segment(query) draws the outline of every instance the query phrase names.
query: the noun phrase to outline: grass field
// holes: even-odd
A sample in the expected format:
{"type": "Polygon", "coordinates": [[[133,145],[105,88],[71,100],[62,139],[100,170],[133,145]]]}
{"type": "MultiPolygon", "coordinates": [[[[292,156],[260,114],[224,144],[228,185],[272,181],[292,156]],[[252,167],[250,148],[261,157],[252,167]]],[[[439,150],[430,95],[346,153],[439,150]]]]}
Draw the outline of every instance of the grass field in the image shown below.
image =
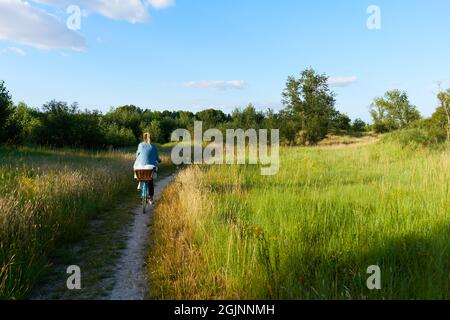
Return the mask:
{"type": "Polygon", "coordinates": [[[149,262],[149,274],[152,298],[161,299],[417,299],[450,299],[450,151],[402,148],[396,143],[378,143],[337,147],[281,148],[280,173],[274,177],[263,177],[256,166],[241,166],[190,167],[180,173],[175,183],[167,189],[156,211],[149,262]],[[369,291],[366,285],[367,267],[377,265],[381,268],[382,290],[369,291]]]}
{"type": "Polygon", "coordinates": [[[65,150],[31,149],[26,148],[14,149],[0,148],[0,299],[18,299],[26,297],[47,269],[50,255],[62,245],[81,239],[85,236],[87,222],[106,210],[110,210],[113,206],[135,191],[136,185],[132,177],[132,166],[135,154],[128,152],[94,152],[65,150]]]}
{"type": "Polygon", "coordinates": [[[75,240],[82,236],[87,221],[103,209],[108,208],[111,201],[122,192],[128,192],[134,186],[129,171],[132,164],[132,155],[123,153],[92,153],[80,151],[54,151],[43,149],[0,149],[0,236],[1,240],[0,255],[0,298],[23,298],[28,294],[48,264],[48,255],[61,243],[75,240]]]}

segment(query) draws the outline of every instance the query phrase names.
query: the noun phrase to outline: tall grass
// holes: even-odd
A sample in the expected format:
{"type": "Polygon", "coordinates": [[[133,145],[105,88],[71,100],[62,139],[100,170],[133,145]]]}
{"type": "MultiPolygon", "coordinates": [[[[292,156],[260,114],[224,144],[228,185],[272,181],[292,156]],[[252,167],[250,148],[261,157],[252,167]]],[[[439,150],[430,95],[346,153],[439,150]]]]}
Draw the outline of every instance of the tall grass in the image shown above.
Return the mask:
{"type": "Polygon", "coordinates": [[[0,299],[18,299],[26,297],[49,263],[48,259],[55,247],[61,242],[76,240],[82,236],[88,220],[101,210],[108,208],[117,196],[135,190],[135,184],[132,178],[132,170],[133,154],[110,152],[95,153],[69,150],[55,151],[43,149],[7,149],[1,148],[0,154],[0,299]]]}
{"type": "Polygon", "coordinates": [[[450,152],[421,149],[400,148],[397,143],[378,143],[337,148],[282,148],[280,173],[274,177],[261,177],[258,168],[250,166],[221,166],[187,169],[167,191],[156,212],[152,247],[149,257],[149,271],[153,298],[197,299],[450,299],[450,152]],[[367,268],[372,265],[380,266],[382,273],[382,290],[369,291],[366,285],[367,268]]]}

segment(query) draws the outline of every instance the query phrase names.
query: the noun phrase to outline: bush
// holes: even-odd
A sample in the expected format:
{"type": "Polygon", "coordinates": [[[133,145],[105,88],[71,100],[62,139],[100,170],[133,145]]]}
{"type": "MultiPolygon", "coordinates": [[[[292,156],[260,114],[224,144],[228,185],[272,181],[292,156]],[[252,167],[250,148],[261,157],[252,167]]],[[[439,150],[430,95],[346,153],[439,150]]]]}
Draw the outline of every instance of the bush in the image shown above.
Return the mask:
{"type": "Polygon", "coordinates": [[[4,142],[17,145],[20,144],[34,144],[36,140],[37,134],[37,129],[40,124],[40,122],[37,116],[37,112],[27,107],[25,103],[21,102],[16,106],[10,106],[11,113],[9,117],[6,122],[4,130],[5,137],[4,142]]]}
{"type": "Polygon", "coordinates": [[[414,128],[404,129],[393,132],[384,136],[383,139],[386,142],[391,142],[391,141],[399,143],[401,146],[406,147],[418,148],[419,147],[435,147],[445,142],[446,138],[445,132],[435,127],[424,128],[416,127],[414,128]]]}
{"type": "Polygon", "coordinates": [[[353,123],[351,128],[353,132],[362,132],[366,131],[367,125],[362,119],[358,118],[356,119],[355,119],[353,123]]]}
{"type": "Polygon", "coordinates": [[[72,131],[72,135],[70,145],[79,148],[100,149],[104,147],[106,143],[104,133],[101,129],[100,125],[100,121],[101,115],[96,112],[92,112],[84,111],[86,112],[74,114],[73,120],[75,125],[72,131]]]}
{"type": "Polygon", "coordinates": [[[351,130],[352,126],[350,117],[348,115],[341,113],[338,111],[336,111],[331,120],[330,126],[331,128],[339,131],[343,131],[347,132],[351,130]]]}
{"type": "Polygon", "coordinates": [[[127,147],[136,144],[136,139],[132,130],[127,128],[121,127],[114,124],[111,125],[107,125],[104,131],[105,140],[107,145],[115,147],[127,147]]]}
{"type": "Polygon", "coordinates": [[[71,140],[73,136],[73,131],[77,125],[74,120],[74,118],[77,112],[77,106],[74,104],[70,106],[67,103],[53,100],[43,106],[43,111],[40,115],[41,125],[38,129],[37,140],[37,144],[58,147],[66,147],[71,145],[71,140]]]}

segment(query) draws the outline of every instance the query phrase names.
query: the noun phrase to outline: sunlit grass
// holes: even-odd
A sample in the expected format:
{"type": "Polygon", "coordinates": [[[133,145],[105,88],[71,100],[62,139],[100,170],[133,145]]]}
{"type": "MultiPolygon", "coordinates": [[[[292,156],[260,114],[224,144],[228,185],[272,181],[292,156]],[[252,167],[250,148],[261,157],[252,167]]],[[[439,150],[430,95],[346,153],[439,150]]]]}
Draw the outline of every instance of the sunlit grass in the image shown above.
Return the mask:
{"type": "Polygon", "coordinates": [[[450,152],[425,149],[403,149],[392,143],[379,143],[368,145],[356,145],[343,148],[282,148],[280,173],[274,177],[261,177],[259,168],[252,166],[219,166],[204,168],[189,168],[166,193],[156,213],[154,236],[149,266],[153,297],[184,299],[234,298],[245,299],[413,299],[450,298],[450,250],[450,152]],[[378,264],[382,271],[382,290],[369,291],[366,285],[367,267],[378,264]]]}
{"type": "Polygon", "coordinates": [[[132,178],[133,154],[118,152],[99,152],[39,149],[8,149],[2,148],[0,154],[0,298],[15,299],[26,297],[49,263],[48,257],[60,243],[76,240],[83,236],[88,220],[103,210],[109,209],[118,198],[135,190],[135,183],[132,178]]]}

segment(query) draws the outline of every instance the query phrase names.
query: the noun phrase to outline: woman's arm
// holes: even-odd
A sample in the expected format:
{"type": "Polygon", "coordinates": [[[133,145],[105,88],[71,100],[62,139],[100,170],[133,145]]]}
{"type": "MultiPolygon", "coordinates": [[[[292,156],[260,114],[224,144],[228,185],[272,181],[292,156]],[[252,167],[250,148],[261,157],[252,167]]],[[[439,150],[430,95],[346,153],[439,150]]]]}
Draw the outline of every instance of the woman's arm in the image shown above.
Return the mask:
{"type": "Polygon", "coordinates": [[[142,149],[141,151],[142,146],[143,145],[139,144],[138,149],[136,153],[136,158],[138,158],[142,151],[142,149]]]}
{"type": "Polygon", "coordinates": [[[155,147],[156,151],[156,156],[158,163],[161,163],[162,161],[159,155],[159,152],[157,147],[155,147]]]}

